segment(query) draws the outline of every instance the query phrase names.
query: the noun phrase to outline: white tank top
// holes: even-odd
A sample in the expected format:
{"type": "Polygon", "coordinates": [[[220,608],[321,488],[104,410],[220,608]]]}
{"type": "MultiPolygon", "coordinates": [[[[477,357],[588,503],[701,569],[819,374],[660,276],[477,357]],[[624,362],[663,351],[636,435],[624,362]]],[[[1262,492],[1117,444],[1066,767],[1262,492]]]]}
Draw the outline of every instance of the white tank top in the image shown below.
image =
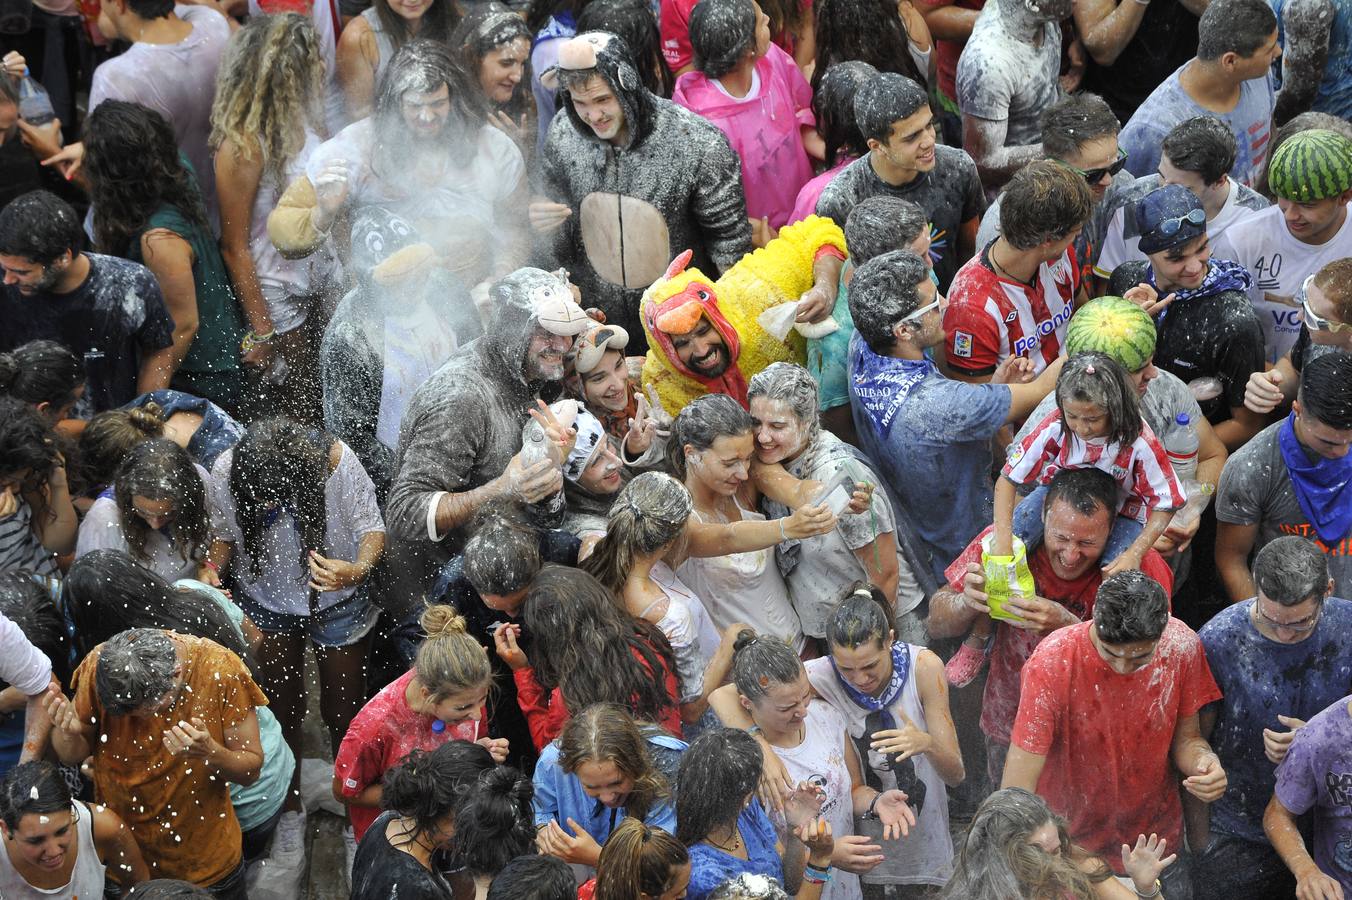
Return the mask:
{"type": "Polygon", "coordinates": [[[265,293],[308,296],[320,290],[337,274],[338,264],[331,239],[327,239],[314,253],[302,259],[289,260],[282,257],[273,244],[267,230],[267,221],[287,186],[307,173],[306,162],[322,143],[318,136],[307,130],[305,143],[289,162],[279,182],[265,172],[256,192],[250,223],[250,249],[259,283],[265,293]]]}
{"type": "Polygon", "coordinates": [[[74,805],[77,837],[73,846],[75,861],[69,882],[60,888],[40,889],[32,886],[11,864],[8,851],[0,847],[0,898],[7,900],[71,900],[75,898],[99,898],[103,896],[105,881],[105,867],[99,859],[93,836],[92,815],[85,803],[76,801],[74,805]]]}
{"type": "MultiPolygon", "coordinates": [[[[952,869],[953,847],[949,829],[947,787],[926,755],[913,757],[916,773],[926,788],[926,800],[908,837],[890,841],[881,840],[881,824],[876,820],[860,821],[857,833],[872,837],[883,847],[884,861],[860,879],[866,884],[911,884],[942,885],[948,882],[952,869]]],[[[805,662],[811,686],[846,720],[848,735],[859,743],[864,736],[868,711],[855,704],[838,680],[829,656],[805,662]]],[[[923,647],[902,643],[910,655],[911,664],[906,682],[896,702],[890,710],[898,724],[902,720],[898,712],[904,712],[919,729],[929,731],[916,683],[916,657],[923,647]]],[[[880,754],[869,751],[865,763],[871,771],[864,774],[870,782],[880,781],[884,789],[896,788],[896,780],[880,754]]]]}
{"type": "MultiPolygon", "coordinates": [[[[845,756],[846,725],[842,716],[826,702],[819,699],[811,701],[805,721],[804,740],[795,748],[772,747],[775,754],[783,763],[794,783],[806,781],[822,787],[825,798],[821,814],[831,826],[833,835],[840,837],[856,833],[851,792],[851,784],[845,756]]],[[[862,900],[862,891],[858,875],[836,868],[822,893],[822,900],[862,900]]],[[[785,828],[782,813],[775,813],[776,827],[785,828]]]]}
{"type": "Polygon", "coordinates": [[[680,684],[680,702],[690,702],[702,696],[704,671],[717,649],[720,641],[719,633],[713,627],[699,597],[685,585],[665,563],[659,561],[651,568],[649,580],[663,592],[664,597],[653,602],[642,612],[641,617],[646,618],[661,604],[665,603],[665,608],[656,626],[668,639],[676,657],[677,673],[680,684]]]}
{"type": "MultiPolygon", "coordinates": [[[[720,633],[733,623],[745,622],[762,635],[775,635],[787,641],[800,653],[805,643],[799,619],[790,601],[787,586],[775,562],[774,551],[770,549],[703,558],[687,558],[677,573],[704,601],[715,626],[720,633]]],[[[748,521],[765,521],[765,516],[739,507],[742,519],[748,521]]],[[[707,521],[697,510],[691,513],[699,522],[707,521]]]]}

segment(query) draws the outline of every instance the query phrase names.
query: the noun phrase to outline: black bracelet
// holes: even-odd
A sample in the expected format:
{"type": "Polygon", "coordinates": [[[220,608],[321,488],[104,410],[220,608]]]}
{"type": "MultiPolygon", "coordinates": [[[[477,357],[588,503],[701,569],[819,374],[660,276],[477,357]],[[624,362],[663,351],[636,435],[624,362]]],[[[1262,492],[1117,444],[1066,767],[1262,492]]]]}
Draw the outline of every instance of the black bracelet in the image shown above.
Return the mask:
{"type": "Polygon", "coordinates": [[[878,818],[875,809],[879,799],[882,795],[882,791],[877,791],[866,811],[860,818],[864,820],[872,820],[878,818]]]}

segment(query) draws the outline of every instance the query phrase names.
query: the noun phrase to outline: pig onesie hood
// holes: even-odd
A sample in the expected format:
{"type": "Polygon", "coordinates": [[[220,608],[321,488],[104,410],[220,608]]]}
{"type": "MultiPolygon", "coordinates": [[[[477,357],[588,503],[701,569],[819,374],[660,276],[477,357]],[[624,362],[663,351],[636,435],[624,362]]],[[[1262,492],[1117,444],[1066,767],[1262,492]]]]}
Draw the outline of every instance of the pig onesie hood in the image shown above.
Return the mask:
{"type": "Polygon", "coordinates": [[[693,251],[693,265],[716,277],[752,249],[739,161],[722,132],[708,121],[646,90],[621,39],[606,32],[587,32],[569,41],[560,49],[560,67],[548,75],[557,79],[561,72],[594,72],[612,89],[628,125],[627,142],[620,148],[600,139],[574,109],[566,80],[560,80],[560,103],[564,114],[555,116],[545,142],[542,160],[543,191],[549,200],[569,206],[573,214],[554,232],[552,250],[559,263],[568,269],[589,305],[601,308],[610,323],[624,327],[636,343],[629,352],[643,353],[638,310],[643,291],[664,272],[669,261],[688,248],[693,251]]]}
{"type": "Polygon", "coordinates": [[[573,301],[567,283],[558,274],[523,267],[492,286],[493,317],[484,334],[461,349],[415,392],[402,421],[386,514],[391,540],[390,561],[398,585],[390,601],[406,613],[405,606],[418,604],[440,565],[460,551],[466,538],[463,527],[441,535],[435,529],[435,510],[443,492],[457,493],[480,487],[498,477],[521,447],[523,426],[537,399],[554,400],[562,393],[562,381],[530,381],[526,374],[526,352],[537,325],[558,334],[577,335],[593,323],[573,301]]]}

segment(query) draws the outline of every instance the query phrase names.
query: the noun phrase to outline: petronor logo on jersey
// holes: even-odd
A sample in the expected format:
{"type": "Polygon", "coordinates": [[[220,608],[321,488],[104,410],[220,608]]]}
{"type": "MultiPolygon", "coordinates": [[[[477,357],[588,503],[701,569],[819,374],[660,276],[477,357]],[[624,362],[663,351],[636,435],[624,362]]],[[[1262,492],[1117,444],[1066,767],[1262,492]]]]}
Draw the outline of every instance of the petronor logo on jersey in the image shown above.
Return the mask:
{"type": "Polygon", "coordinates": [[[1067,304],[1063,309],[1050,318],[1041,321],[1037,324],[1034,334],[1022,337],[1016,340],[1012,349],[1012,355],[1020,355],[1038,348],[1043,338],[1052,333],[1069,319],[1073,310],[1071,305],[1067,304]]]}

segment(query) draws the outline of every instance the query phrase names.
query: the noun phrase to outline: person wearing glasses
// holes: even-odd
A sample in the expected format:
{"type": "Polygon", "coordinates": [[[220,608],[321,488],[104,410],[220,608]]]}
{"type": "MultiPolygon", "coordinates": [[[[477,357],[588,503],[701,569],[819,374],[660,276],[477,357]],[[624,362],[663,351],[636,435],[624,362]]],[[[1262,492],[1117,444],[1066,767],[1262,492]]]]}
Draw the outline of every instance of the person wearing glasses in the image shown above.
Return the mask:
{"type": "Polygon", "coordinates": [[[1010,358],[1025,358],[1019,367],[1038,375],[1063,354],[1063,344],[1073,309],[1087,301],[1081,271],[1071,253],[1093,209],[1094,197],[1082,174],[1057,161],[1043,160],[1030,164],[1013,177],[1001,198],[1000,235],[960,269],[949,292],[949,305],[943,316],[947,369],[952,376],[968,382],[988,382],[1010,358]]]}
{"type": "Polygon", "coordinates": [[[1264,370],[1262,329],[1247,293],[1252,280],[1249,271],[1238,263],[1214,254],[1208,237],[1205,208],[1195,194],[1180,185],[1166,185],[1146,195],[1135,205],[1135,220],[1146,262],[1127,262],[1115,269],[1108,283],[1108,293],[1137,301],[1156,320],[1157,336],[1155,364],[1187,383],[1208,377],[1220,380],[1220,394],[1200,400],[1201,409],[1228,451],[1234,452],[1263,427],[1265,419],[1243,406],[1245,387],[1252,373],[1264,370]]]}
{"type": "Polygon", "coordinates": [[[1352,353],[1335,351],[1308,363],[1303,370],[1300,389],[1288,416],[1266,428],[1230,458],[1221,474],[1215,504],[1217,520],[1216,565],[1232,601],[1237,602],[1255,595],[1254,583],[1245,564],[1251,552],[1288,533],[1319,539],[1317,546],[1326,555],[1337,594],[1347,596],[1352,589],[1352,424],[1352,353]]]}
{"type": "Polygon", "coordinates": [[[1196,884],[1203,889],[1203,899],[1246,900],[1290,895],[1295,883],[1263,832],[1263,812],[1276,782],[1274,767],[1285,757],[1296,734],[1310,718],[1346,694],[1352,676],[1352,603],[1333,596],[1328,561],[1310,539],[1290,534],[1271,541],[1255,555],[1252,573],[1257,596],[1224,609],[1198,632],[1223,699],[1204,708],[1200,714],[1201,734],[1209,739],[1229,777],[1231,788],[1210,807],[1209,832],[1201,827],[1209,820],[1204,814],[1189,837],[1195,851],[1196,884]],[[1291,673],[1283,677],[1270,677],[1273,672],[1291,673]]]}
{"type": "Polygon", "coordinates": [[[1246,388],[1245,405],[1254,412],[1266,415],[1289,405],[1295,396],[1300,384],[1300,373],[1306,364],[1328,353],[1339,351],[1352,352],[1352,258],[1342,258],[1329,263],[1305,280],[1301,289],[1303,321],[1300,335],[1290,351],[1278,361],[1272,369],[1253,373],[1246,388]]]}
{"type": "Polygon", "coordinates": [[[1018,383],[1024,366],[1014,359],[996,368],[989,384],[970,384],[945,377],[923,351],[944,341],[943,313],[946,303],[930,279],[927,262],[908,250],[883,252],[855,270],[846,295],[856,331],[849,346],[848,385],[859,444],[885,483],[896,512],[914,524],[920,566],[929,566],[929,578],[942,579],[944,569],[988,522],[993,500],[989,442],[1005,424],[1022,420],[1053,387],[1062,362],[1056,361],[1030,383],[1018,383]]]}
{"type": "Polygon", "coordinates": [[[1275,362],[1294,345],[1299,336],[1303,310],[1299,290],[1306,278],[1333,260],[1352,257],[1352,225],[1348,225],[1348,204],[1352,197],[1352,173],[1342,167],[1352,165],[1352,141],[1338,133],[1320,128],[1296,133],[1276,149],[1269,170],[1269,185],[1277,198],[1276,205],[1234,224],[1217,247],[1217,252],[1246,266],[1254,277],[1248,294],[1263,327],[1268,362],[1275,362]]]}
{"type": "Polygon", "coordinates": [[[1122,130],[1121,141],[1129,156],[1127,169],[1138,178],[1154,173],[1159,165],[1162,140],[1174,126],[1189,118],[1213,112],[1227,125],[1237,139],[1237,155],[1229,174],[1247,186],[1255,187],[1265,160],[1273,130],[1272,117],[1276,100],[1271,73],[1272,63],[1281,56],[1277,18],[1266,0],[1220,0],[1209,5],[1199,18],[1195,57],[1170,74],[1140,105],[1122,130]]]}
{"type": "Polygon", "coordinates": [[[1115,268],[1125,262],[1146,260],[1138,245],[1140,236],[1135,226],[1135,204],[1145,195],[1166,184],[1177,184],[1189,189],[1199,198],[1205,211],[1208,236],[1215,242],[1233,224],[1271,205],[1268,199],[1229,175],[1237,154],[1236,138],[1227,125],[1216,116],[1208,114],[1187,119],[1173,128],[1163,140],[1158,171],[1137,179],[1115,194],[1107,203],[1109,219],[1095,266],[1095,275],[1106,282],[1115,268]]]}
{"type": "MultiPolygon", "coordinates": [[[[1092,199],[1092,212],[1072,247],[1072,257],[1086,279],[1090,275],[1098,260],[1109,221],[1118,204],[1116,197],[1134,181],[1129,173],[1124,173],[1127,156],[1118,144],[1119,122],[1106,102],[1096,94],[1078,93],[1066,97],[1044,111],[1041,117],[1041,138],[1043,152],[1050,158],[1082,176],[1089,187],[1092,199]]],[[[1002,197],[997,197],[987,210],[977,235],[977,247],[985,247],[998,236],[1002,197]]]]}

